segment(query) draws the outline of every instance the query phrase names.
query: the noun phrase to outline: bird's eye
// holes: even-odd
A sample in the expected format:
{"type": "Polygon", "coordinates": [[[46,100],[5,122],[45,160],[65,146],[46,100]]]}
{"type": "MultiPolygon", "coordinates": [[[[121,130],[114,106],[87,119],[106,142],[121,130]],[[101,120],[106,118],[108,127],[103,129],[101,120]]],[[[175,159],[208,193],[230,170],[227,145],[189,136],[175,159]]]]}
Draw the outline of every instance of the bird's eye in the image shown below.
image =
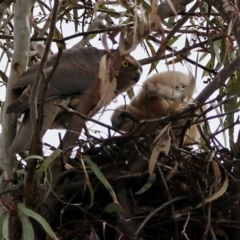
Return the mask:
{"type": "Polygon", "coordinates": [[[125,60],[122,61],[122,66],[125,67],[125,68],[129,66],[129,62],[125,60]]]}

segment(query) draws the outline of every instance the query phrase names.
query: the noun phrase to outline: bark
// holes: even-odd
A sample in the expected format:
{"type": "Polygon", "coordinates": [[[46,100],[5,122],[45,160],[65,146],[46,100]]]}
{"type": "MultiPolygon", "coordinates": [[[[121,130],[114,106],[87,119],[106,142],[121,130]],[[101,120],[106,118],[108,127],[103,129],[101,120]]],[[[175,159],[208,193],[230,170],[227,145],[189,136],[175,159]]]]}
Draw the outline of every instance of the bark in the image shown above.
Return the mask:
{"type": "Polygon", "coordinates": [[[6,115],[6,106],[10,103],[16,98],[16,94],[11,87],[13,83],[17,81],[19,77],[26,69],[28,61],[28,57],[30,36],[29,20],[30,12],[31,8],[34,3],[34,0],[16,0],[14,19],[14,52],[12,62],[10,75],[7,88],[6,95],[5,103],[3,108],[2,121],[2,130],[0,144],[0,165],[3,169],[5,178],[7,180],[11,179],[14,167],[14,156],[10,155],[9,151],[8,151],[14,138],[16,129],[16,117],[14,114],[6,115]]]}
{"type": "MultiPolygon", "coordinates": [[[[41,75],[46,65],[46,62],[48,58],[53,37],[54,33],[55,25],[56,24],[59,1],[55,0],[53,9],[50,15],[51,17],[50,25],[50,29],[47,40],[45,50],[43,56],[36,73],[29,102],[30,108],[30,115],[32,124],[34,131],[33,138],[32,136],[29,152],[29,154],[33,154],[38,153],[38,148],[40,141],[41,143],[40,137],[41,127],[37,124],[42,123],[43,112],[44,100],[46,96],[46,93],[50,79],[43,79],[41,75]],[[45,91],[42,96],[42,102],[40,105],[40,113],[38,117],[37,99],[39,92],[38,92],[41,81],[45,81],[45,91]]],[[[36,199],[32,198],[37,192],[35,181],[34,183],[35,168],[37,164],[37,159],[31,159],[27,161],[27,166],[28,170],[25,176],[25,184],[24,188],[25,198],[25,202],[26,206],[32,208],[36,203],[36,199]]],[[[57,68],[53,67],[53,71],[57,68]]],[[[59,59],[57,61],[59,64],[59,59]]]]}

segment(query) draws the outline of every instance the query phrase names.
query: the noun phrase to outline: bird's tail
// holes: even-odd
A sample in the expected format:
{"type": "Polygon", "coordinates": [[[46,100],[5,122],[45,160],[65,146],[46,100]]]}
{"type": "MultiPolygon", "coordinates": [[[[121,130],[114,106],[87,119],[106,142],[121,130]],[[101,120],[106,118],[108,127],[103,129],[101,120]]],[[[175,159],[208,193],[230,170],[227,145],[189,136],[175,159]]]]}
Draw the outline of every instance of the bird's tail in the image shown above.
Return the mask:
{"type": "Polygon", "coordinates": [[[24,114],[24,116],[22,122],[21,122],[18,130],[15,137],[10,149],[10,152],[13,153],[17,153],[25,151],[29,149],[31,138],[32,140],[32,135],[33,133],[31,121],[29,111],[24,114]]]}

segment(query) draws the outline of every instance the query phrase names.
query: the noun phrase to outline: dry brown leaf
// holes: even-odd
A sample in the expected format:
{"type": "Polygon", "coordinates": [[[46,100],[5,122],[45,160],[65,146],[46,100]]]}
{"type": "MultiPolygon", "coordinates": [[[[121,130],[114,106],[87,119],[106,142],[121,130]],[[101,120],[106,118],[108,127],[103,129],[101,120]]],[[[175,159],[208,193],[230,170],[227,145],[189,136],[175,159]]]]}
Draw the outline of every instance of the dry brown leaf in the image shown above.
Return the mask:
{"type": "Polygon", "coordinates": [[[167,0],[168,3],[171,9],[174,13],[177,17],[177,12],[174,6],[171,1],[172,0],[167,0]]]}
{"type": "Polygon", "coordinates": [[[226,173],[226,177],[224,182],[222,186],[219,191],[215,193],[210,197],[206,199],[201,203],[194,208],[196,209],[206,204],[207,203],[215,200],[222,196],[226,191],[228,187],[228,177],[226,173]]]}
{"type": "Polygon", "coordinates": [[[118,50],[119,48],[120,55],[125,55],[123,54],[125,51],[125,41],[126,31],[123,29],[120,33],[119,41],[119,45],[118,50]]]}
{"type": "Polygon", "coordinates": [[[160,17],[156,14],[157,15],[150,15],[151,25],[151,29],[156,31],[159,35],[161,35],[164,40],[164,29],[161,23],[161,21],[160,17]]]}
{"type": "Polygon", "coordinates": [[[178,164],[177,162],[174,166],[169,172],[167,176],[166,181],[173,177],[177,171],[178,169],[178,164]]]}
{"type": "Polygon", "coordinates": [[[65,162],[64,167],[66,170],[74,169],[74,168],[71,164],[67,163],[66,164],[65,162]]]}
{"type": "Polygon", "coordinates": [[[159,134],[156,138],[153,143],[154,147],[152,151],[152,152],[149,163],[149,174],[151,175],[153,172],[160,152],[165,152],[165,153],[167,156],[170,149],[171,142],[171,138],[169,134],[171,124],[166,125],[164,128],[159,134]]]}
{"type": "Polygon", "coordinates": [[[141,17],[142,21],[147,28],[148,25],[149,24],[144,12],[144,10],[142,6],[142,4],[140,4],[139,7],[139,9],[141,13],[141,17]]]}
{"type": "Polygon", "coordinates": [[[219,185],[221,181],[221,173],[218,163],[214,158],[212,161],[212,164],[215,178],[215,190],[217,190],[219,185]]]}
{"type": "Polygon", "coordinates": [[[190,212],[192,209],[192,207],[187,207],[187,208],[180,210],[178,210],[174,212],[174,216],[172,217],[176,218],[174,219],[179,218],[183,215],[187,215],[189,211],[190,212]]]}
{"type": "Polygon", "coordinates": [[[109,39],[111,40],[113,44],[116,44],[117,42],[115,39],[116,36],[121,32],[121,28],[120,27],[115,29],[114,29],[110,32],[108,34],[109,39]]]}
{"type": "MultiPolygon", "coordinates": [[[[120,55],[123,56],[129,54],[134,50],[135,50],[135,49],[139,43],[138,38],[137,39],[138,34],[135,31],[134,34],[134,35],[131,47],[127,49],[125,49],[125,38],[126,32],[122,31],[120,35],[119,48],[120,55]],[[135,34],[136,33],[136,36],[135,34]]],[[[141,25],[141,22],[140,23],[141,25]]],[[[135,30],[135,27],[134,28],[135,30]]]]}
{"type": "Polygon", "coordinates": [[[126,8],[126,4],[127,5],[129,4],[125,1],[127,0],[117,0],[118,4],[124,8],[126,8]]]}
{"type": "MultiPolygon", "coordinates": [[[[113,22],[110,16],[106,13],[100,13],[95,19],[88,27],[87,31],[94,31],[92,30],[107,28],[105,27],[107,26],[105,25],[109,26],[113,24],[113,22]],[[106,22],[106,25],[103,23],[103,20],[107,21],[106,22]]],[[[84,36],[80,42],[75,45],[77,46],[85,46],[89,41],[92,37],[92,34],[87,34],[89,35],[84,36]]]]}
{"type": "Polygon", "coordinates": [[[149,176],[148,180],[140,190],[135,193],[135,194],[139,195],[137,194],[141,194],[145,192],[152,186],[155,181],[156,177],[156,174],[154,173],[150,175],[149,176]]]}
{"type": "Polygon", "coordinates": [[[94,229],[92,229],[89,235],[89,240],[100,240],[100,238],[97,234],[94,229]]]}
{"type": "Polygon", "coordinates": [[[111,59],[111,57],[109,61],[107,61],[107,55],[104,55],[101,60],[100,64],[99,73],[99,77],[101,81],[100,90],[100,97],[103,102],[103,106],[104,106],[111,102],[114,97],[114,92],[117,86],[117,81],[115,77],[111,77],[113,78],[111,79],[109,68],[111,59]]]}
{"type": "Polygon", "coordinates": [[[151,30],[155,30],[158,34],[162,36],[162,39],[166,38],[164,36],[164,29],[161,22],[161,19],[157,13],[158,6],[158,2],[157,0],[153,0],[152,3],[152,9],[150,15],[150,26],[151,30]]]}
{"type": "Polygon", "coordinates": [[[138,19],[137,8],[137,4],[136,0],[135,1],[134,16],[134,23],[133,32],[134,30],[133,35],[133,43],[136,42],[137,37],[137,33],[138,19]]]}
{"type": "MultiPolygon", "coordinates": [[[[113,76],[111,80],[109,68],[111,59],[111,57],[109,61],[107,61],[107,55],[105,54],[101,59],[100,63],[99,72],[99,78],[101,82],[100,85],[100,91],[99,89],[100,98],[98,103],[94,110],[94,112],[98,111],[99,110],[103,107],[107,105],[111,102],[115,95],[114,94],[117,84],[116,78],[114,77],[113,76]]],[[[89,115],[91,116],[91,112],[89,115]]]]}
{"type": "Polygon", "coordinates": [[[153,15],[157,14],[158,4],[158,0],[153,0],[152,3],[151,8],[152,6],[151,13],[149,13],[153,15]]]}
{"type": "Polygon", "coordinates": [[[134,24],[133,31],[133,35],[131,35],[130,39],[125,39],[126,32],[124,35],[122,30],[122,32],[120,35],[119,47],[119,51],[121,56],[126,55],[130,53],[134,50],[135,50],[139,43],[148,35],[150,31],[149,24],[145,16],[143,9],[141,5],[139,6],[140,10],[141,16],[138,16],[143,20],[139,22],[138,21],[137,8],[137,4],[135,4],[134,24]],[[126,40],[132,45],[126,49],[125,50],[125,46],[126,40]],[[131,38],[132,36],[132,40],[131,38]]]}
{"type": "Polygon", "coordinates": [[[102,35],[102,43],[104,48],[107,52],[111,52],[110,51],[107,41],[107,32],[104,32],[102,35]]]}
{"type": "Polygon", "coordinates": [[[217,229],[214,225],[213,229],[216,234],[222,237],[226,240],[229,240],[229,238],[226,232],[222,229],[217,227],[217,229]]]}

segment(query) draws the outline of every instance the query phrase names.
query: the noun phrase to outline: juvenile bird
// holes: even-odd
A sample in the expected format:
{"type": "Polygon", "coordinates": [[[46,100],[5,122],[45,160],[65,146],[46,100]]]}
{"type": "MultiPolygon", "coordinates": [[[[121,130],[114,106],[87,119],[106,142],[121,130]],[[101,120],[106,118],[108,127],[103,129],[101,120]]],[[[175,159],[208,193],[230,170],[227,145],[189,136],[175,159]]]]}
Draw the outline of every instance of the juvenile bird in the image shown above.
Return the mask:
{"type": "MultiPolygon", "coordinates": [[[[70,127],[71,132],[78,132],[82,129],[78,125],[78,119],[70,113],[66,112],[54,104],[56,103],[61,104],[75,110],[79,110],[81,114],[93,116],[99,109],[98,107],[101,96],[100,92],[104,79],[100,79],[101,71],[100,63],[104,56],[108,65],[106,71],[111,71],[111,76],[116,77],[116,85],[113,91],[115,96],[129,89],[139,80],[142,70],[140,63],[131,56],[127,55],[122,56],[115,50],[107,51],[91,47],[87,48],[78,46],[63,51],[60,62],[49,84],[46,94],[43,115],[43,122],[41,132],[41,138],[49,128],[58,128],[62,129],[70,127]],[[114,61],[110,61],[115,55],[117,56],[114,61]]],[[[39,62],[26,71],[13,86],[13,88],[23,90],[19,98],[18,98],[7,107],[7,114],[13,113],[20,115],[24,112],[24,117],[11,147],[11,152],[16,153],[23,151],[28,150],[33,133],[29,110],[29,101],[35,74],[38,68],[39,62]]],[[[57,54],[52,54],[46,62],[46,66],[43,72],[44,76],[48,76],[57,59],[57,54]]],[[[40,104],[45,86],[44,79],[40,85],[37,98],[37,104],[40,104]]],[[[78,137],[71,135],[71,133],[67,133],[69,138],[66,147],[75,143],[78,137]]]]}
{"type": "MultiPolygon", "coordinates": [[[[158,73],[148,78],[144,83],[140,91],[131,101],[128,105],[123,105],[116,108],[111,118],[112,126],[117,129],[126,132],[134,131],[134,134],[155,134],[160,131],[163,127],[155,124],[151,124],[147,126],[143,126],[139,127],[139,121],[144,120],[151,120],[172,115],[186,108],[193,103],[191,98],[194,91],[194,86],[191,93],[190,89],[190,96],[181,96],[191,82],[192,77],[181,72],[175,71],[166,71],[168,72],[158,73]]],[[[189,144],[199,140],[200,135],[196,125],[192,125],[186,132],[184,140],[184,144],[189,144]]],[[[179,120],[175,125],[183,125],[187,120],[179,120]]],[[[201,112],[197,109],[197,113],[201,112]]]]}

